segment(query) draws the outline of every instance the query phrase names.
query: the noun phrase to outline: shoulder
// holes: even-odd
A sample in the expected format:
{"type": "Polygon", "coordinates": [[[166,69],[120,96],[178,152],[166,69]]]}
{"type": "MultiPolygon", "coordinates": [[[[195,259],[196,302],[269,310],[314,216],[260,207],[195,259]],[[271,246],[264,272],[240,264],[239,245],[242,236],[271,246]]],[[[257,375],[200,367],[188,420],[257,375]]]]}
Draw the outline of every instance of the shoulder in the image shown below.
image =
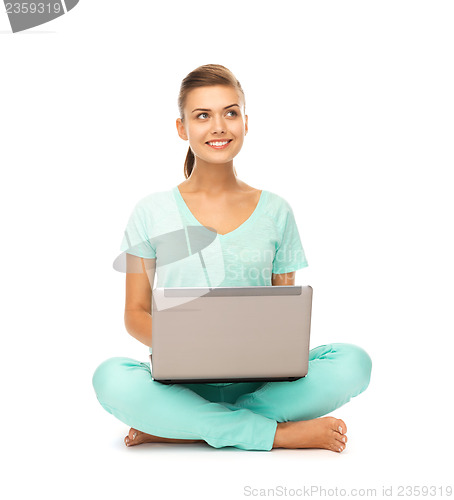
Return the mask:
{"type": "Polygon", "coordinates": [[[157,220],[163,220],[168,218],[168,214],[172,213],[175,202],[174,202],[172,190],[168,190],[164,191],[158,191],[152,192],[140,198],[134,203],[130,212],[130,220],[132,223],[139,224],[155,225],[157,220]]]}
{"type": "Polygon", "coordinates": [[[165,190],[152,192],[144,196],[138,200],[137,205],[141,204],[144,205],[161,201],[169,198],[173,196],[173,191],[174,190],[170,189],[169,190],[165,190]]]}
{"type": "Polygon", "coordinates": [[[156,191],[148,194],[139,199],[135,204],[135,210],[147,210],[154,209],[165,206],[168,202],[173,200],[173,193],[171,188],[170,190],[160,191],[156,191]]]}
{"type": "Polygon", "coordinates": [[[285,212],[292,211],[292,208],[289,202],[283,197],[271,191],[264,190],[267,194],[268,201],[267,206],[270,210],[277,212],[285,212]]]}
{"type": "Polygon", "coordinates": [[[291,206],[287,199],[277,193],[270,191],[266,191],[266,197],[263,209],[264,215],[274,226],[279,234],[283,233],[289,222],[294,220],[294,214],[291,206]]]}

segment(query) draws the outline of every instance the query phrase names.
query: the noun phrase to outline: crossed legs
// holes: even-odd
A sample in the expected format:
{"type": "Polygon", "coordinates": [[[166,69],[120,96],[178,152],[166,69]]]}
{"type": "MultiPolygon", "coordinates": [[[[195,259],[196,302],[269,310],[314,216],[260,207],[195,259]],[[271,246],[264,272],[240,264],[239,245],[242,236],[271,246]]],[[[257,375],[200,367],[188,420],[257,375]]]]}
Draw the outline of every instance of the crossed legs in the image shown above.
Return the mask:
{"type": "Polygon", "coordinates": [[[93,384],[99,401],[104,408],[132,428],[124,443],[128,445],[154,441],[165,442],[191,442],[204,441],[214,447],[234,446],[246,450],[270,450],[275,447],[296,448],[318,447],[341,451],[345,448],[347,427],[343,421],[332,417],[317,418],[341,406],[366,389],[369,383],[372,362],[365,351],[353,344],[330,344],[317,347],[310,351],[308,376],[293,382],[268,382],[251,391],[241,394],[232,403],[218,402],[218,388],[207,384],[199,384],[200,388],[197,392],[183,385],[176,384],[168,385],[157,383],[151,378],[149,365],[127,358],[112,358],[99,365],[93,377],[93,384]]]}

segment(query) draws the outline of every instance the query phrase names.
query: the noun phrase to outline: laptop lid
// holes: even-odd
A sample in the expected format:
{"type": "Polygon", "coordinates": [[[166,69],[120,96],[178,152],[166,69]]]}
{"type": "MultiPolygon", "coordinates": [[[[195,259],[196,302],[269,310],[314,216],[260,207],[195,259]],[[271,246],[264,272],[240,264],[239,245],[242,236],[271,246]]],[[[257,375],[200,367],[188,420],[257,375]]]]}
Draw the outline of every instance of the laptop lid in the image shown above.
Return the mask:
{"type": "Polygon", "coordinates": [[[267,286],[202,288],[198,287],[154,288],[152,295],[152,378],[163,383],[191,383],[293,380],[306,376],[308,365],[312,296],[312,286],[291,286],[267,286]]]}

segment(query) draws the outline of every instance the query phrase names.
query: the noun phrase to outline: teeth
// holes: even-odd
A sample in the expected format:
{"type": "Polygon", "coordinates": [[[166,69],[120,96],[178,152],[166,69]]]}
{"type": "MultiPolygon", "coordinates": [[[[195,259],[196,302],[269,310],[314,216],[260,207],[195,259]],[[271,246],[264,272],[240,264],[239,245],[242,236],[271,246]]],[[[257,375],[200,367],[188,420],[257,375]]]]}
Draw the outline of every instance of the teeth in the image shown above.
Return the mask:
{"type": "Polygon", "coordinates": [[[217,146],[222,146],[228,143],[230,141],[225,141],[221,142],[210,142],[207,144],[217,146]]]}

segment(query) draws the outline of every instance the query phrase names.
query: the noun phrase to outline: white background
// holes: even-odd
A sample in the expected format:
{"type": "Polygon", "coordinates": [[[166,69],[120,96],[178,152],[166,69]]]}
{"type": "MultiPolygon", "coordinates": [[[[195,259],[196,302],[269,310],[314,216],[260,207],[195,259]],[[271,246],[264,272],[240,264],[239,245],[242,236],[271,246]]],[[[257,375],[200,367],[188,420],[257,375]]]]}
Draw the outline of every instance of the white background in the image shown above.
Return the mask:
{"type": "Polygon", "coordinates": [[[65,16],[29,31],[12,35],[5,12],[0,12],[0,114],[2,311],[1,315],[2,449],[6,459],[5,484],[14,485],[7,498],[104,498],[149,497],[244,498],[244,488],[311,487],[377,488],[378,497],[383,486],[448,485],[452,449],[453,245],[452,241],[453,91],[454,5],[447,1],[290,1],[168,2],[85,0],[65,16]],[[192,69],[207,63],[223,64],[234,72],[245,90],[249,129],[243,149],[234,162],[239,178],[256,188],[270,190],[286,198],[293,208],[310,267],[297,272],[297,284],[308,283],[314,287],[312,346],[330,342],[353,342],[367,349],[373,360],[372,379],[368,390],[332,414],[347,423],[349,444],[341,455],[321,450],[277,450],[262,452],[194,445],[149,444],[127,449],[122,442],[129,428],[100,407],[90,382],[95,368],[110,356],[127,356],[147,361],[147,348],[128,335],[123,325],[124,275],[112,269],[133,204],[151,192],[168,189],[184,181],[183,166],[188,144],[178,137],[175,125],[180,82],[192,69]]]}

